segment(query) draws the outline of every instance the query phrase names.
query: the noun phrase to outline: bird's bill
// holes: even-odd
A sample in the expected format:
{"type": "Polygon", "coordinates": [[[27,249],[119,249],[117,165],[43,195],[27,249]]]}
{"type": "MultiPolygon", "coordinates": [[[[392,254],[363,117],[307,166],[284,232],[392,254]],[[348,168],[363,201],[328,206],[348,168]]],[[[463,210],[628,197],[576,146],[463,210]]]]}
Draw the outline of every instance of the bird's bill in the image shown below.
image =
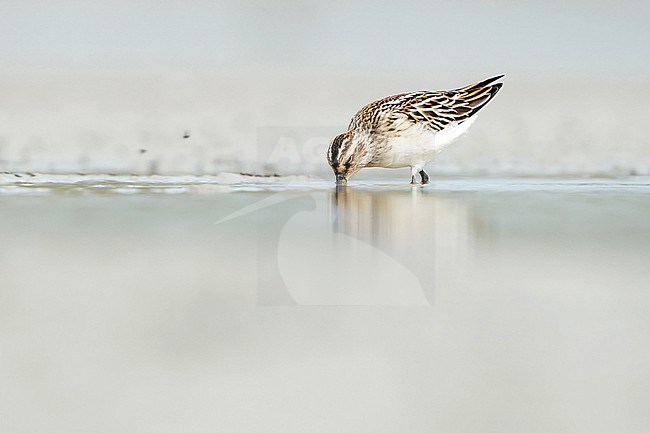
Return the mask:
{"type": "Polygon", "coordinates": [[[336,174],[336,184],[339,185],[343,185],[347,184],[347,178],[342,174],[336,174]]]}

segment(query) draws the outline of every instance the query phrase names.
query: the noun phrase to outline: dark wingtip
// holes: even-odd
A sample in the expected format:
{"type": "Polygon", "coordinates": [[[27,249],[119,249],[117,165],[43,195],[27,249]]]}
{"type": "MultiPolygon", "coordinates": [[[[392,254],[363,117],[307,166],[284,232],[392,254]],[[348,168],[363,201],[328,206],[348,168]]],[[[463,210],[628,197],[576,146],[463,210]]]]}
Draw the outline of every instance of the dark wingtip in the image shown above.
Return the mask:
{"type": "Polygon", "coordinates": [[[466,91],[478,91],[479,89],[483,92],[487,92],[487,97],[488,98],[484,99],[469,112],[467,118],[471,117],[488,104],[496,95],[499,91],[503,85],[503,83],[497,83],[489,84],[495,81],[504,76],[502,75],[500,76],[494,77],[472,86],[466,89],[466,91]]]}
{"type": "MultiPolygon", "coordinates": [[[[502,75],[495,76],[487,79],[483,81],[476,84],[472,85],[472,87],[484,87],[504,77],[506,75],[504,74],[500,74],[502,75]]],[[[500,88],[503,84],[504,83],[496,83],[493,85],[497,86],[497,84],[500,88]]]]}
{"type": "Polygon", "coordinates": [[[484,88],[490,85],[494,86],[498,85],[499,87],[502,86],[502,83],[491,84],[504,77],[506,74],[502,74],[487,79],[480,82],[475,83],[453,90],[456,91],[464,91],[469,92],[480,89],[484,88]]]}

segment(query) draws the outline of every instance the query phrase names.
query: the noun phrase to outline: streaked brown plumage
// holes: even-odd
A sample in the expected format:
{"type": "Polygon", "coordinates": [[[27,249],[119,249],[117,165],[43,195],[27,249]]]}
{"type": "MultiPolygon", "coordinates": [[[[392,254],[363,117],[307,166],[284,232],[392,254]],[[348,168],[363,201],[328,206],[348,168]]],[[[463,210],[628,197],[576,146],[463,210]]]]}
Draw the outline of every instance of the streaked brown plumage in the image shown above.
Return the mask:
{"type": "Polygon", "coordinates": [[[465,133],[476,117],[477,112],[482,108],[494,97],[501,87],[503,83],[493,83],[504,76],[500,75],[489,79],[457,89],[444,91],[419,91],[397,94],[375,101],[365,106],[354,115],[346,132],[335,137],[328,150],[328,161],[334,172],[338,183],[345,183],[349,177],[364,167],[385,167],[389,168],[412,167],[412,183],[415,183],[415,174],[419,172],[423,184],[427,183],[429,178],[423,168],[426,163],[430,161],[443,149],[465,133]]]}

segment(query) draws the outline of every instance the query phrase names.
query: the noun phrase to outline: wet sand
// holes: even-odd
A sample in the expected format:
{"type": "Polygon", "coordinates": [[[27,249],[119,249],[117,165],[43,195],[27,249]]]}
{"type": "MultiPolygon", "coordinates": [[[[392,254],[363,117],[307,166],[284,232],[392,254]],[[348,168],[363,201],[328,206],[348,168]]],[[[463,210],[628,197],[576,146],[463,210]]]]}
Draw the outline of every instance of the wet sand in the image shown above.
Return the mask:
{"type": "Polygon", "coordinates": [[[329,180],[306,178],[252,178],[244,176],[172,177],[1,175],[0,180],[0,402],[2,431],[92,432],[261,431],[303,432],[490,431],[508,432],[645,431],[650,423],[650,282],[650,178],[644,177],[589,179],[527,179],[443,178],[426,187],[412,187],[400,181],[357,181],[338,191],[329,180]]]}

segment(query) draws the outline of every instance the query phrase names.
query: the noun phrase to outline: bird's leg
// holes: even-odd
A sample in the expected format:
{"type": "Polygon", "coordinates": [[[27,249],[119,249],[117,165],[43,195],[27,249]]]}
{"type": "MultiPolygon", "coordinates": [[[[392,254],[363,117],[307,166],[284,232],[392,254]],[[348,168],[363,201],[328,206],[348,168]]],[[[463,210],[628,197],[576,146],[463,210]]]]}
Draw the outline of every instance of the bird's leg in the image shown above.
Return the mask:
{"type": "MultiPolygon", "coordinates": [[[[427,173],[423,170],[420,170],[419,175],[420,173],[421,179],[421,184],[423,184],[424,185],[429,183],[429,177],[427,173]]],[[[414,175],[413,178],[414,180],[414,175]]]]}
{"type": "Polygon", "coordinates": [[[411,171],[412,175],[411,182],[412,185],[416,184],[416,182],[415,177],[417,172],[417,168],[415,167],[411,167],[411,171]]]}

